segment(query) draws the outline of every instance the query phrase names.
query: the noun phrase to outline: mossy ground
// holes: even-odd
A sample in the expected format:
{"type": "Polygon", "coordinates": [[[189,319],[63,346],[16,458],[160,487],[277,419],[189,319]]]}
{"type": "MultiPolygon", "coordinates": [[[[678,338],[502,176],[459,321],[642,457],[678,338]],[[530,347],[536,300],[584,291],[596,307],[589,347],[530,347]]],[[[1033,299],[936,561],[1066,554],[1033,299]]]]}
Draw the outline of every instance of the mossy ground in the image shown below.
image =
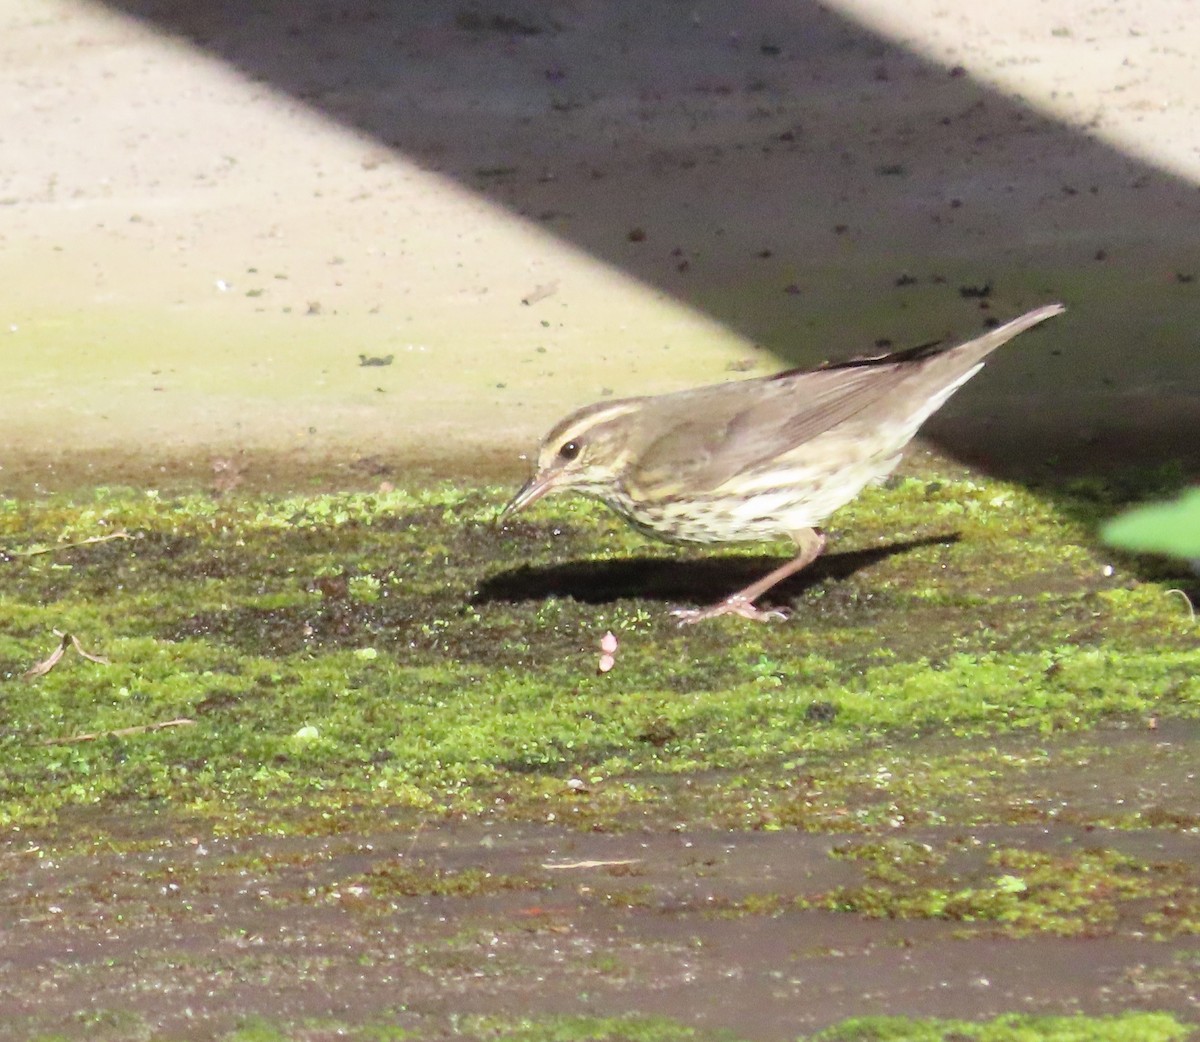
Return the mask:
{"type": "MultiPolygon", "coordinates": [[[[706,896],[680,892],[681,875],[609,866],[599,889],[567,884],[571,915],[668,915],[701,932],[696,917],[754,922],[831,914],[838,923],[923,920],[946,924],[945,945],[970,937],[1135,939],[1165,947],[1127,987],[1175,1011],[1196,979],[1194,964],[1173,962],[1200,930],[1200,877],[1192,848],[1200,820],[1194,785],[1200,694],[1200,630],[1179,590],[1196,601],[1196,577],[1164,565],[1123,559],[1094,543],[1094,526],[1125,493],[1110,483],[1045,495],[956,472],[911,470],[837,515],[826,557],[772,596],[794,612],[782,625],[723,620],[680,630],[667,607],[713,601],[772,565],[761,549],[709,552],[653,548],[587,500],[552,500],[501,529],[492,522],[508,490],[438,487],[286,496],[118,490],[0,502],[1,819],[12,864],[77,867],[9,885],[14,919],[72,933],[115,919],[147,930],[229,914],[172,903],[172,893],[221,893],[248,872],[274,893],[254,906],[291,914],[389,921],[414,902],[473,902],[476,910],[454,931],[424,923],[403,952],[411,971],[426,982],[479,972],[498,982],[530,966],[512,936],[557,937],[562,877],[520,858],[509,864],[487,844],[446,863],[423,858],[458,827],[553,827],[577,835],[817,835],[808,876],[778,885],[726,879],[706,896]],[[239,844],[238,852],[152,869],[156,850],[183,844],[239,844]],[[46,674],[22,677],[60,643],[56,629],[107,664],[66,653],[46,674]],[[619,639],[614,669],[598,672],[599,640],[609,630],[619,639]],[[407,837],[384,857],[364,837],[407,837]],[[486,959],[484,935],[508,938],[486,959]],[[1030,828],[1061,830],[1039,842],[1030,828]],[[135,872],[121,859],[149,857],[135,872]]],[[[633,1003],[629,952],[597,943],[582,955],[585,979],[633,1003]]],[[[94,1027],[34,1005],[10,1024],[95,1038],[94,1027]]],[[[242,1037],[325,1037],[269,1003],[271,1022],[241,1029],[242,1037]]],[[[399,1017],[385,1031],[368,1003],[342,1026],[427,1037],[434,1021],[399,1017]]],[[[581,1038],[560,1026],[485,1028],[481,1020],[466,1038],[581,1038]]],[[[829,1038],[946,1038],[950,1028],[915,1026],[905,1035],[877,1025],[829,1038]]],[[[254,969],[265,981],[331,972],[308,964],[254,969]]],[[[176,1021],[145,1014],[144,1037],[188,1037],[176,1021]]],[[[54,976],[62,992],[96,983],[94,966],[54,976]]],[[[180,962],[208,982],[218,970],[194,951],[180,962]]],[[[227,953],[229,974],[250,973],[247,954],[227,953]]],[[[1164,1019],[1145,1038],[1185,1037],[1164,1019]]],[[[373,967],[384,956],[365,941],[359,957],[373,967]]],[[[802,958],[825,959],[831,946],[812,943],[802,958]]],[[[620,1038],[661,1036],[626,1024],[620,1038]]]]}
{"type": "MultiPolygon", "coordinates": [[[[1187,1028],[1171,1017],[1156,1014],[1134,1013],[1110,1018],[1008,1016],[982,1023],[953,1020],[908,1020],[884,1017],[855,1019],[833,1029],[801,1039],[797,1042],[1183,1042],[1188,1036],[1187,1028]]],[[[470,1017],[460,1027],[459,1037],[477,1038],[489,1042],[743,1042],[735,1032],[698,1030],[668,1018],[638,1018],[554,1017],[539,1019],[507,1017],[470,1017]]],[[[289,1036],[263,1024],[251,1024],[228,1035],[223,1042],[288,1042],[289,1036]]],[[[357,1042],[405,1042],[418,1037],[407,1031],[381,1027],[366,1029],[352,1036],[357,1042]]]]}

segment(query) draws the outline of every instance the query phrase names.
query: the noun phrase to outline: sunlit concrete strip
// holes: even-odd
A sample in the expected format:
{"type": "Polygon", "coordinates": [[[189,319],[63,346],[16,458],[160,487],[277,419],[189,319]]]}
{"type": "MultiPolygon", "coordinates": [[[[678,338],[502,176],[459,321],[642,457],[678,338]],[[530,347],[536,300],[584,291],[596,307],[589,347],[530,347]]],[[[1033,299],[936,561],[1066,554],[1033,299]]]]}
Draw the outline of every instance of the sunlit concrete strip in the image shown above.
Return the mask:
{"type": "Polygon", "coordinates": [[[832,0],[830,7],[937,64],[960,71],[1172,173],[1200,183],[1200,100],[1195,89],[1200,82],[1200,19],[1192,5],[1171,0],[1149,0],[1145,3],[1101,5],[1085,0],[991,4],[970,4],[939,0],[906,0],[902,5],[881,0],[832,0]]]}
{"type": "Polygon", "coordinates": [[[0,0],[0,123],[4,124],[0,285],[4,286],[5,444],[8,453],[122,450],[155,454],[268,449],[374,454],[410,450],[420,458],[533,440],[548,415],[565,404],[640,387],[662,388],[718,377],[746,345],[722,326],[439,175],[246,77],[211,56],[100,5],[59,0],[0,0]],[[361,356],[391,363],[361,366],[361,356]]]}

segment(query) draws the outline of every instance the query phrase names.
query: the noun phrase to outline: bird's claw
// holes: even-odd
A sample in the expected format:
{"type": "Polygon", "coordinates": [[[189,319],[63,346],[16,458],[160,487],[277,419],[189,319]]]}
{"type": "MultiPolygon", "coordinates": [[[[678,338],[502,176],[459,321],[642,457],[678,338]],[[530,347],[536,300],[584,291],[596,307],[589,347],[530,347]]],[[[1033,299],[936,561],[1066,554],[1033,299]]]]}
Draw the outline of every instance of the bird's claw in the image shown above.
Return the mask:
{"type": "Polygon", "coordinates": [[[735,595],[709,607],[701,609],[689,608],[679,608],[671,610],[670,614],[677,619],[680,627],[697,623],[704,620],[732,614],[754,621],[786,621],[790,616],[790,612],[784,609],[759,609],[750,600],[735,595]]]}

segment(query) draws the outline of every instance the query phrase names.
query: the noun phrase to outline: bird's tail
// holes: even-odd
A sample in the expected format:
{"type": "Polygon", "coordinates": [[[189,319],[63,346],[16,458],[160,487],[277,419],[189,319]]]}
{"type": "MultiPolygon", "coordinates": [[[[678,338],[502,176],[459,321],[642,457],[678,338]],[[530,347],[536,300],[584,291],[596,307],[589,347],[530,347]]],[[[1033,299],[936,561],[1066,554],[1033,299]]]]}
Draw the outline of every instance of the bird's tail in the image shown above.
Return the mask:
{"type": "Polygon", "coordinates": [[[972,340],[933,354],[912,367],[891,395],[899,427],[906,432],[905,440],[915,434],[917,428],[983,367],[984,360],[992,352],[1024,331],[1064,311],[1064,305],[1055,303],[1031,311],[972,340]]]}
{"type": "Polygon", "coordinates": [[[991,353],[1023,332],[1044,321],[1065,311],[1064,304],[1054,303],[1030,311],[972,340],[943,351],[932,356],[923,368],[923,376],[934,380],[937,369],[944,368],[948,380],[953,380],[956,371],[964,372],[972,369],[980,363],[991,353]]]}

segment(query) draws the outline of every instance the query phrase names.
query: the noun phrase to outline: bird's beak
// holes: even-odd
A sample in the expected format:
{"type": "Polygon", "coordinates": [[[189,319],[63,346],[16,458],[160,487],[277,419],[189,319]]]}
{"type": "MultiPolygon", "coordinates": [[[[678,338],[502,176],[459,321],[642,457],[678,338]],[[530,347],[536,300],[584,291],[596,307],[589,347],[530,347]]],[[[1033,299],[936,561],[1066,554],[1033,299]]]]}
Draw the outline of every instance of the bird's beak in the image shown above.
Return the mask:
{"type": "Polygon", "coordinates": [[[500,524],[512,514],[518,512],[539,499],[554,488],[556,474],[535,474],[516,494],[497,517],[496,524],[500,524]]]}

